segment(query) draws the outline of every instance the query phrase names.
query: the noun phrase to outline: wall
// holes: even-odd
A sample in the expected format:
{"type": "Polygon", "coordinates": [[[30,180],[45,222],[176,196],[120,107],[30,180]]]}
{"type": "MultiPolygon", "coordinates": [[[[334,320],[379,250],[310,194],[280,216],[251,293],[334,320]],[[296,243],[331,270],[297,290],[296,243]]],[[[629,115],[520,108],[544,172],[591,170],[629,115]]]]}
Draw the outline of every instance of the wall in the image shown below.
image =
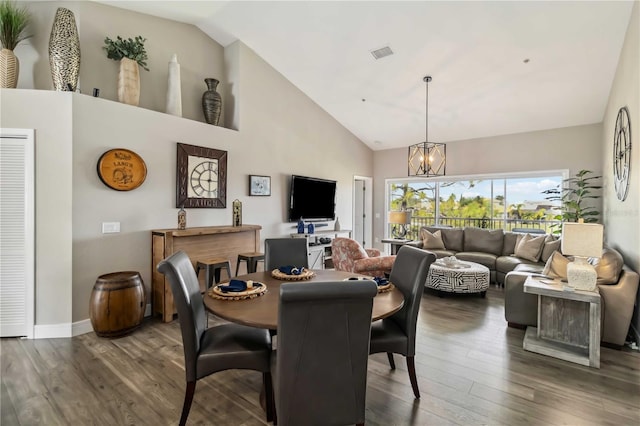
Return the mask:
{"type": "MultiPolygon", "coordinates": [[[[603,130],[601,137],[603,141],[602,158],[602,168],[604,172],[604,187],[605,237],[608,244],[617,249],[623,254],[626,263],[636,271],[640,271],[640,52],[640,3],[635,2],[631,17],[603,121],[603,130]],[[618,110],[623,106],[627,106],[630,116],[632,143],[631,174],[627,198],[624,202],[619,200],[616,195],[612,169],[613,157],[613,138],[618,110]]],[[[640,303],[640,292],[636,299],[636,307],[632,324],[636,337],[636,341],[640,341],[640,317],[638,310],[640,303]]]]}
{"type": "Polygon", "coordinates": [[[18,88],[53,90],[53,85],[49,63],[48,48],[49,36],[57,7],[64,7],[73,11],[80,36],[81,59],[79,87],[82,93],[90,95],[94,88],[100,88],[100,98],[117,100],[117,83],[119,62],[107,58],[103,49],[105,36],[115,39],[118,35],[126,39],[140,35],[147,39],[145,46],[149,59],[147,63],[150,71],[140,70],[141,90],[139,107],[161,112],[166,110],[166,95],[168,76],[168,63],[175,52],[181,67],[181,84],[183,117],[204,122],[201,104],[202,93],[207,89],[203,78],[212,77],[222,81],[218,89],[224,101],[227,95],[227,88],[223,56],[224,48],[205,34],[195,26],[87,1],[68,2],[19,2],[26,6],[32,15],[33,23],[30,31],[33,37],[17,47],[16,53],[21,63],[18,88]]]}
{"type": "MultiPolygon", "coordinates": [[[[582,169],[587,169],[602,174],[601,147],[601,138],[602,126],[598,124],[491,137],[451,142],[447,143],[447,156],[446,175],[450,176],[569,169],[569,173],[573,174],[582,169]]],[[[407,169],[408,147],[394,150],[375,151],[374,156],[374,194],[379,194],[374,201],[374,238],[381,239],[384,235],[384,220],[386,215],[384,202],[385,178],[407,178],[407,169]]],[[[595,204],[600,211],[601,205],[595,204]]]]}
{"type": "MultiPolygon", "coordinates": [[[[150,229],[176,227],[178,210],[175,206],[176,142],[228,150],[227,209],[188,209],[188,226],[231,225],[231,203],[235,198],[243,202],[243,223],[262,225],[262,239],[295,232],[292,224],[285,222],[289,180],[291,173],[337,180],[337,213],[345,230],[351,227],[353,175],[372,176],[373,155],[371,150],[243,44],[236,43],[224,51],[203,49],[202,55],[212,55],[212,62],[229,65],[224,73],[232,88],[229,102],[234,105],[227,123],[242,123],[239,132],[154,111],[150,108],[135,107],[76,93],[1,89],[2,127],[36,128],[36,222],[37,228],[36,323],[38,327],[57,324],[86,323],[91,290],[98,275],[119,270],[140,271],[148,289],[151,279],[150,248],[150,229]],[[96,173],[96,164],[102,152],[117,147],[130,149],[141,155],[148,167],[147,179],[141,187],[129,192],[113,191],[101,183],[96,173]],[[248,174],[272,176],[272,197],[248,197],[248,174]],[[101,222],[120,221],[120,234],[101,234],[101,222]]],[[[151,40],[161,39],[159,32],[167,32],[156,18],[100,5],[94,9],[82,3],[78,19],[81,41],[87,27],[93,25],[112,29],[121,20],[131,22],[133,14],[137,30],[151,40]]],[[[107,66],[100,56],[83,55],[81,68],[91,70],[107,66]]],[[[179,31],[181,43],[187,45],[201,33],[196,27],[185,26],[179,31]]],[[[44,27],[39,32],[48,34],[55,8],[49,4],[50,19],[39,19],[44,27]]],[[[35,43],[40,57],[47,56],[46,44],[35,43]]],[[[165,93],[167,78],[158,80],[156,89],[165,93]]],[[[203,76],[208,70],[197,69],[203,76]]],[[[183,83],[183,109],[185,100],[183,83]]]]}

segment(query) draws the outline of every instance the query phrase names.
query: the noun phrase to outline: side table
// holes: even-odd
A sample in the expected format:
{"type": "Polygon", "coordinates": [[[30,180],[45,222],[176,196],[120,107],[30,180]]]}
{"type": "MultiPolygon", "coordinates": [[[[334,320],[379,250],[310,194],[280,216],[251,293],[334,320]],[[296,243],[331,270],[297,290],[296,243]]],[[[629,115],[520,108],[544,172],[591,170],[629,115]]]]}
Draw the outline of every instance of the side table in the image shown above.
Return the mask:
{"type": "Polygon", "coordinates": [[[399,249],[404,245],[410,242],[412,242],[412,240],[404,239],[382,239],[381,242],[383,243],[390,244],[391,246],[391,255],[396,255],[399,249]]]}
{"type": "Polygon", "coordinates": [[[601,301],[600,294],[596,291],[567,290],[560,281],[540,280],[528,277],[524,285],[524,293],[538,294],[538,327],[528,327],[524,338],[523,349],[538,353],[595,368],[600,368],[601,301]]]}

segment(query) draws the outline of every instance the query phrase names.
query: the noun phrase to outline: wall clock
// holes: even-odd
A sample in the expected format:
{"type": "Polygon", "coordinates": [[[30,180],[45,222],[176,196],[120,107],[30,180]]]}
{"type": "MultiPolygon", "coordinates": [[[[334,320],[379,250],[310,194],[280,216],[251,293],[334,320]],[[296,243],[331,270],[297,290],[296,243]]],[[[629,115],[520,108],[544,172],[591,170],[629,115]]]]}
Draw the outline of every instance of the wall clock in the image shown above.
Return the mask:
{"type": "Polygon", "coordinates": [[[210,148],[178,143],[177,150],[176,207],[193,208],[226,208],[227,157],[227,151],[210,148]]]}
{"type": "Polygon", "coordinates": [[[128,191],[139,187],[146,180],[147,169],[144,160],[136,153],[127,149],[119,149],[110,149],[102,154],[97,163],[97,172],[100,179],[105,185],[115,190],[122,191],[128,191]]]}
{"type": "Polygon", "coordinates": [[[631,126],[629,118],[629,113],[627,107],[621,107],[617,116],[614,134],[613,153],[613,171],[615,188],[618,199],[622,201],[626,199],[628,191],[631,165],[631,126]]]}

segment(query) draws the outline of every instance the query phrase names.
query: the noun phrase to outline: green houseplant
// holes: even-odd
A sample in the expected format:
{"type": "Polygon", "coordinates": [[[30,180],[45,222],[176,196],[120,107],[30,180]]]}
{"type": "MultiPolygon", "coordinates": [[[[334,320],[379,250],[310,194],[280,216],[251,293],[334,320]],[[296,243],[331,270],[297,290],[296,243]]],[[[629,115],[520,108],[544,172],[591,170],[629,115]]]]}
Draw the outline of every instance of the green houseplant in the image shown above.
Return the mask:
{"type": "Polygon", "coordinates": [[[120,61],[120,68],[118,78],[118,100],[123,103],[135,106],[139,104],[140,88],[139,66],[149,71],[146,62],[148,58],[144,45],[146,39],[141,36],[136,36],[134,40],[130,38],[126,39],[119,36],[114,41],[108,37],[105,38],[105,46],[102,47],[107,53],[107,58],[120,61]]]}
{"type": "Polygon", "coordinates": [[[2,46],[0,53],[0,87],[5,88],[13,88],[17,87],[18,74],[19,68],[19,62],[13,51],[19,43],[32,36],[25,33],[26,29],[29,24],[31,19],[30,14],[26,8],[21,7],[17,7],[13,1],[4,0],[0,2],[0,42],[2,46]]]}
{"type": "MultiPolygon", "coordinates": [[[[588,170],[581,170],[573,176],[564,180],[559,187],[543,191],[543,193],[547,195],[546,199],[550,201],[561,201],[561,213],[555,216],[554,219],[563,222],[576,222],[581,219],[587,223],[597,223],[600,213],[595,207],[584,204],[586,200],[601,198],[600,191],[602,187],[599,183],[600,176],[592,176],[593,172],[588,170]]],[[[561,224],[553,225],[555,235],[561,233],[561,224]]]]}

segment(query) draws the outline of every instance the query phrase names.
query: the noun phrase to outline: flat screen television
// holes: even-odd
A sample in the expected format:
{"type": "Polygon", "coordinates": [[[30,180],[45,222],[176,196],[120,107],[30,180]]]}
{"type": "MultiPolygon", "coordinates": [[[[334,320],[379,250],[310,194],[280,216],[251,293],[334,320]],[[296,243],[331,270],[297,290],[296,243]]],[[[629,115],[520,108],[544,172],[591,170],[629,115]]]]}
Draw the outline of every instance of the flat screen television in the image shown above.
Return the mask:
{"type": "Polygon", "coordinates": [[[335,205],[336,181],[324,179],[293,175],[291,179],[290,192],[289,217],[289,222],[296,222],[302,218],[306,221],[335,220],[335,205]]]}

